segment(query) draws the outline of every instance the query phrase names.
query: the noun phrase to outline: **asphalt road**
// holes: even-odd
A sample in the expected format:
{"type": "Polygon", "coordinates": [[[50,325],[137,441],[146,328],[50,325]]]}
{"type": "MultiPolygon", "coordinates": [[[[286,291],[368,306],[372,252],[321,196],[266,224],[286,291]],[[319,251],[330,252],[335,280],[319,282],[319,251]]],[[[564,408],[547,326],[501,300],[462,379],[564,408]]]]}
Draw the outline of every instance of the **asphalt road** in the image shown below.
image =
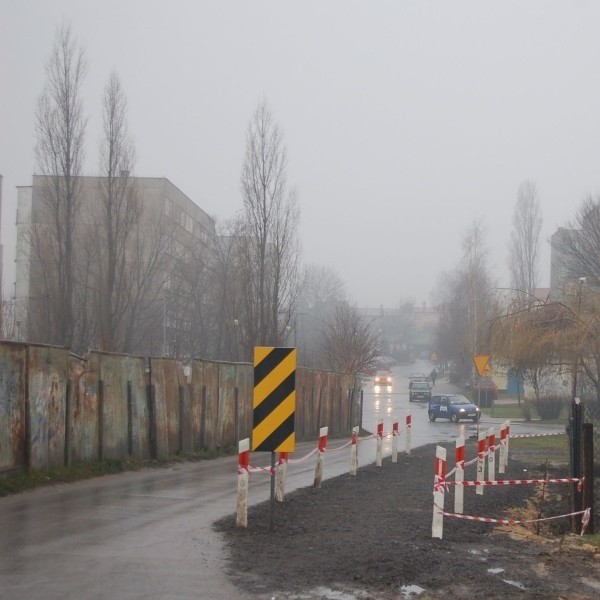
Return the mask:
{"type": "MultiPolygon", "coordinates": [[[[211,523],[223,516],[235,513],[237,481],[236,474],[237,456],[214,460],[176,465],[163,469],[151,469],[40,489],[10,497],[0,498],[0,598],[52,599],[155,598],[200,598],[212,600],[241,600],[246,596],[228,583],[223,572],[224,555],[219,536],[212,531],[211,523]]],[[[376,392],[367,382],[364,395],[363,427],[374,430],[379,418],[384,418],[384,433],[390,432],[392,418],[398,418],[401,425],[400,450],[404,450],[404,424],[407,409],[412,413],[412,447],[438,441],[450,441],[458,435],[469,436],[477,427],[472,423],[428,422],[425,404],[409,403],[407,371],[425,369],[427,364],[395,368],[392,389],[376,392]]],[[[336,450],[345,440],[331,440],[325,458],[325,479],[349,471],[350,449],[336,450]]],[[[313,484],[315,460],[312,456],[289,466],[286,491],[313,484]]],[[[270,491],[268,474],[257,473],[252,476],[249,493],[251,504],[268,499],[270,491]]],[[[375,461],[375,441],[369,440],[359,443],[359,463],[364,464],[375,461]]],[[[253,454],[250,463],[261,467],[269,462],[269,454],[253,454]]],[[[315,446],[311,444],[297,444],[296,459],[305,457],[315,446]]],[[[512,424],[511,433],[527,433],[535,426],[512,424]]],[[[437,380],[436,390],[451,391],[448,382],[437,380]]],[[[502,421],[483,419],[481,426],[487,428],[502,421]]],[[[383,452],[390,453],[391,442],[386,440],[383,452]]]]}

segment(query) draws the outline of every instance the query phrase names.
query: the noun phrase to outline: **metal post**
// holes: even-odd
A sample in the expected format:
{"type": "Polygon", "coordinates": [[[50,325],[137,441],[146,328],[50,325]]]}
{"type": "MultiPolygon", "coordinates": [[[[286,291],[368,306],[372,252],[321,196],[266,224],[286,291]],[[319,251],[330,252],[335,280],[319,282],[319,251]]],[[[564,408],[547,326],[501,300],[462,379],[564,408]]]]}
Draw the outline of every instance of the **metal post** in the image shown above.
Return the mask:
{"type": "Polygon", "coordinates": [[[130,379],[127,383],[127,415],[128,447],[128,455],[131,456],[133,455],[133,416],[132,393],[132,383],[130,379]]]}
{"type": "MultiPolygon", "coordinates": [[[[572,406],[572,436],[571,440],[572,450],[572,476],[580,479],[582,470],[581,467],[581,411],[582,407],[579,398],[574,398],[572,406]]],[[[582,495],[575,487],[573,497],[574,512],[582,510],[582,495]]],[[[573,527],[574,532],[579,531],[581,526],[581,518],[578,516],[574,518],[573,527]]]]}
{"type": "Polygon", "coordinates": [[[589,423],[583,423],[583,430],[584,469],[584,478],[585,476],[583,507],[585,509],[590,508],[590,520],[587,529],[588,534],[594,534],[594,451],[593,428],[593,424],[589,423]]]}
{"type": "Polygon", "coordinates": [[[166,332],[166,295],[163,295],[163,350],[162,355],[165,356],[167,355],[166,332]]]}
{"type": "Polygon", "coordinates": [[[276,453],[271,451],[271,469],[270,492],[270,500],[269,523],[269,530],[271,533],[274,529],[274,517],[275,495],[275,477],[276,453]]]}
{"type": "Polygon", "coordinates": [[[178,388],[179,412],[179,441],[178,439],[179,447],[179,454],[182,454],[184,449],[184,437],[185,415],[185,400],[184,387],[180,384],[178,388]]]}
{"type": "MultiPolygon", "coordinates": [[[[577,395],[577,380],[579,364],[579,352],[576,352],[574,363],[573,371],[572,384],[572,397],[574,400],[577,395]]],[[[586,281],[586,277],[580,277],[579,280],[578,295],[577,310],[576,314],[577,318],[577,321],[579,321],[581,306],[582,284],[586,281]]]]}
{"type": "Polygon", "coordinates": [[[97,408],[98,412],[97,419],[98,417],[98,460],[101,461],[103,460],[104,425],[104,386],[103,381],[101,378],[98,382],[98,404],[97,408]]]}

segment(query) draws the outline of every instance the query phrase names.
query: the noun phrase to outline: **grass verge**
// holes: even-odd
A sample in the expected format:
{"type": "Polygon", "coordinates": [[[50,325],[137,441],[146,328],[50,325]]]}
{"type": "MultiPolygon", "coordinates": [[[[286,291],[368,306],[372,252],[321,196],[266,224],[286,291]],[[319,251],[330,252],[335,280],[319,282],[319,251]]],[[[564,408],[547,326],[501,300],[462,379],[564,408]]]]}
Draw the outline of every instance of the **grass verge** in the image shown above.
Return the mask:
{"type": "Polygon", "coordinates": [[[522,401],[520,405],[518,402],[512,403],[495,403],[491,408],[483,408],[482,411],[492,417],[508,419],[521,419],[541,421],[551,424],[555,424],[564,423],[568,417],[568,407],[565,408],[558,419],[550,420],[542,420],[534,407],[529,403],[522,401]]]}
{"type": "Polygon", "coordinates": [[[79,464],[66,467],[38,469],[24,469],[20,471],[0,475],[0,497],[6,496],[41,487],[61,483],[69,483],[93,478],[106,475],[139,470],[143,468],[158,468],[178,463],[205,460],[233,454],[235,449],[224,449],[216,451],[204,451],[193,453],[183,453],[175,457],[163,458],[142,461],[131,458],[122,460],[106,460],[79,464]]]}

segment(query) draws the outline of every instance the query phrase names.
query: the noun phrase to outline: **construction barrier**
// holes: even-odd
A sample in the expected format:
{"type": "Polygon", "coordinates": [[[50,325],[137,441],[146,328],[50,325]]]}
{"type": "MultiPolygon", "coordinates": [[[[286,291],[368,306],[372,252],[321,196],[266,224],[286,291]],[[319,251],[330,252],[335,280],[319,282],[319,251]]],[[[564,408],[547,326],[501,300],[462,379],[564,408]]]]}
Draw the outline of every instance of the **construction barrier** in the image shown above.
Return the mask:
{"type": "Polygon", "coordinates": [[[590,508],[580,511],[552,517],[527,520],[501,519],[486,517],[463,515],[462,494],[458,500],[455,494],[455,513],[445,511],[444,506],[445,492],[448,487],[455,487],[455,491],[466,487],[475,487],[477,492],[487,486],[510,486],[528,484],[553,484],[557,483],[576,484],[578,491],[582,491],[585,478],[578,478],[570,477],[564,478],[496,480],[493,468],[497,448],[495,444],[495,434],[492,427],[486,434],[480,434],[478,439],[477,456],[477,479],[470,481],[463,481],[464,459],[463,449],[464,443],[457,439],[455,460],[457,465],[450,473],[446,473],[446,449],[437,445],[434,466],[432,538],[443,538],[443,516],[475,521],[508,525],[522,524],[561,518],[583,514],[581,536],[585,533],[590,517],[590,508]],[[488,468],[492,466],[491,473],[488,469],[488,479],[485,478],[485,460],[487,456],[488,468]],[[455,481],[448,481],[448,477],[455,473],[455,481]],[[485,448],[486,437],[488,446],[486,452],[485,448]],[[493,455],[494,461],[489,460],[493,455]]]}
{"type": "Polygon", "coordinates": [[[377,468],[382,466],[383,438],[383,419],[379,419],[377,423],[376,451],[376,464],[377,468]]]}
{"type": "Polygon", "coordinates": [[[250,441],[248,437],[239,442],[238,447],[238,481],[237,506],[236,527],[247,527],[248,491],[249,467],[249,455],[250,441]]]}
{"type": "MultiPolygon", "coordinates": [[[[324,427],[320,429],[318,445],[304,456],[296,459],[290,458],[288,453],[279,453],[279,458],[275,467],[257,467],[250,465],[250,440],[247,438],[239,442],[238,463],[238,496],[236,526],[241,527],[247,527],[248,490],[249,477],[253,474],[260,473],[268,474],[275,477],[275,497],[277,501],[283,502],[285,493],[285,480],[288,465],[294,465],[306,461],[313,455],[317,454],[317,460],[313,487],[320,488],[324,472],[325,454],[343,450],[350,446],[351,450],[350,459],[350,474],[356,475],[358,466],[358,447],[360,442],[376,439],[378,447],[376,461],[383,451],[378,448],[384,439],[392,439],[392,447],[399,436],[398,422],[393,421],[391,433],[384,434],[383,427],[383,419],[378,424],[377,433],[359,437],[359,427],[354,427],[349,441],[335,448],[327,448],[328,428],[324,427]]],[[[410,427],[410,414],[407,418],[407,427],[410,427]]],[[[407,444],[407,449],[411,448],[407,444]]]]}
{"type": "Polygon", "coordinates": [[[394,420],[392,424],[392,463],[397,463],[398,447],[399,425],[397,420],[394,420]]]}
{"type": "Polygon", "coordinates": [[[358,467],[358,443],[359,427],[355,426],[352,431],[351,447],[352,447],[351,451],[350,472],[351,475],[356,475],[358,467]]]}
{"type": "Polygon", "coordinates": [[[320,488],[323,474],[324,464],[324,456],[326,449],[327,443],[328,427],[322,427],[320,430],[320,435],[318,445],[317,457],[317,461],[315,470],[314,487],[316,488],[320,488]]]}

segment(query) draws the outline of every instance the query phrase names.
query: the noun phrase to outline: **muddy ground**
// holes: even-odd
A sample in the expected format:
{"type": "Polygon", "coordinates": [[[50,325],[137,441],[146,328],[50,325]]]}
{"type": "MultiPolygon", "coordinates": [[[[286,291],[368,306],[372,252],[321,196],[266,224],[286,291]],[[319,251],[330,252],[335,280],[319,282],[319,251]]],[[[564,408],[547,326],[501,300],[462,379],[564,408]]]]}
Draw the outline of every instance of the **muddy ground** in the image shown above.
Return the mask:
{"type": "MultiPolygon", "coordinates": [[[[372,465],[361,468],[356,476],[346,475],[324,480],[320,489],[304,488],[286,495],[285,502],[275,504],[274,531],[269,532],[269,502],[249,508],[249,529],[235,529],[233,515],[215,524],[215,528],[224,534],[230,556],[229,577],[241,590],[259,599],[381,599],[403,598],[490,599],[511,597],[555,599],[600,598],[600,553],[597,548],[580,544],[580,537],[569,533],[569,519],[545,522],[538,533],[535,525],[506,527],[445,517],[443,540],[431,538],[434,446],[415,449],[409,457],[402,453],[396,465],[387,457],[380,468],[372,465]]],[[[526,485],[486,488],[482,497],[472,488],[465,488],[465,514],[497,518],[535,518],[540,510],[544,517],[571,512],[568,484],[546,486],[544,499],[540,500],[541,486],[526,485]]],[[[512,453],[505,479],[544,478],[545,462],[541,455],[512,453]]],[[[566,477],[568,472],[566,465],[551,465],[547,477],[566,477]]],[[[453,511],[453,494],[451,490],[446,499],[445,510],[453,511]]],[[[473,445],[467,447],[467,461],[477,453],[473,445]]],[[[466,479],[474,479],[474,465],[467,470],[466,479]]],[[[448,457],[455,451],[448,445],[448,457]]]]}

